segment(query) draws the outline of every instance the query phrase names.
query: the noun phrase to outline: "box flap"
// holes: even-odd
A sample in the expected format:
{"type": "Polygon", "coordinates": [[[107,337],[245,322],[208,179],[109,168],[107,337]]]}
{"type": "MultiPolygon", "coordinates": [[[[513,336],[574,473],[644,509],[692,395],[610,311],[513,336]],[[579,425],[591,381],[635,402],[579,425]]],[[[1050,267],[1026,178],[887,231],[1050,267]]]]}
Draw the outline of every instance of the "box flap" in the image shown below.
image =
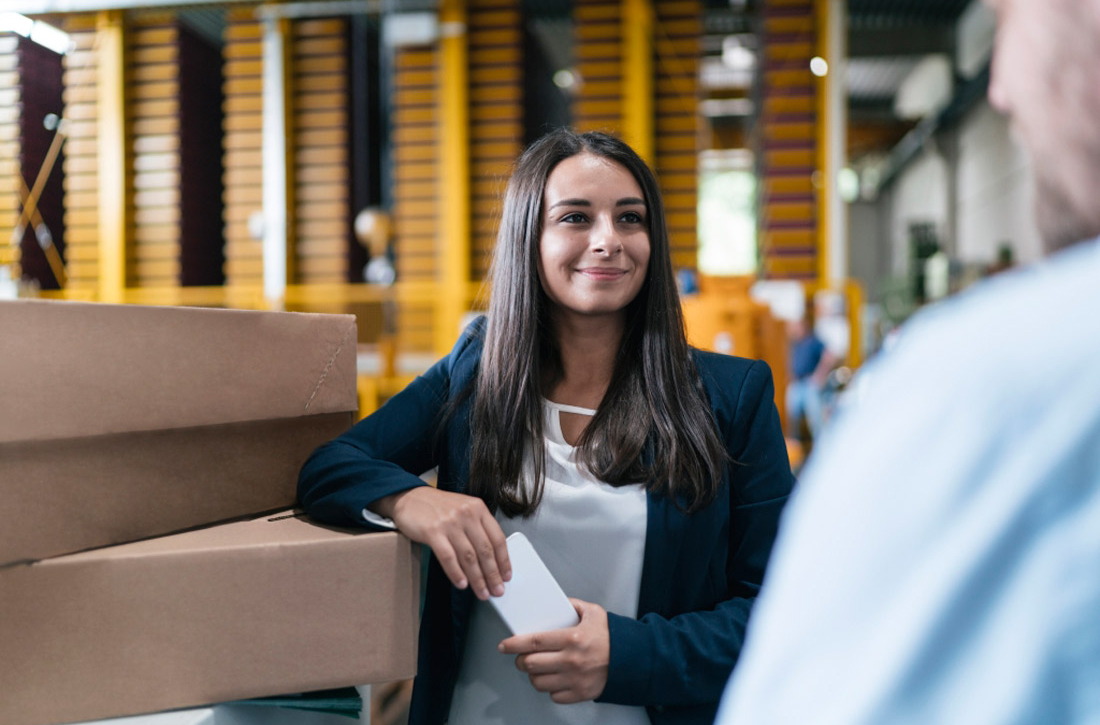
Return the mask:
{"type": "Polygon", "coordinates": [[[304,513],[289,510],[244,520],[218,524],[190,531],[42,560],[33,565],[68,565],[88,561],[108,561],[133,557],[144,557],[161,555],[190,554],[207,551],[225,552],[256,547],[278,547],[336,541],[369,534],[365,529],[343,529],[325,526],[308,519],[304,513]]]}
{"type": "Polygon", "coordinates": [[[196,426],[356,410],[356,329],[354,316],[26,300],[0,301],[0,335],[5,340],[0,355],[0,397],[13,415],[0,416],[0,442],[39,440],[196,426]]]}

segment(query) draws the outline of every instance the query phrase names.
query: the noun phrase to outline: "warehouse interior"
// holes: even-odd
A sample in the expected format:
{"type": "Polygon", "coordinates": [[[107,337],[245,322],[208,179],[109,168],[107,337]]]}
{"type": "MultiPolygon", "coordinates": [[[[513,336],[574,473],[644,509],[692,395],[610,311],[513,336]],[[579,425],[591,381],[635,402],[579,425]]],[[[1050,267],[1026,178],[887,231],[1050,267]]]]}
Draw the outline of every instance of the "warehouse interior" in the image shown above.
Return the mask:
{"type": "MultiPolygon", "coordinates": [[[[369,387],[384,396],[449,349],[464,314],[479,307],[508,166],[525,145],[555,124],[619,132],[641,150],[663,182],[676,268],[707,277],[800,282],[807,294],[833,290],[848,318],[847,356],[855,366],[925,299],[958,291],[1006,260],[1032,261],[1040,249],[1026,202],[1028,167],[1002,120],[984,101],[993,31],[992,13],[979,3],[855,0],[847,3],[655,2],[628,8],[612,2],[378,3],[65,3],[70,12],[50,13],[51,2],[21,2],[28,15],[9,15],[4,41],[3,214],[5,294],[69,299],[358,313],[369,387]],[[939,250],[947,267],[925,291],[924,262],[939,250]],[[32,40],[31,27],[62,30],[57,52],[32,40]],[[369,259],[390,261],[394,273],[371,282],[364,276],[369,259]],[[392,332],[383,331],[383,302],[391,304],[392,332]],[[446,33],[454,21],[467,32],[456,40],[446,33]]],[[[702,330],[692,341],[713,349],[702,330]]]]}
{"type": "MultiPolygon", "coordinates": [[[[366,417],[450,350],[463,327],[484,308],[503,190],[514,161],[526,146],[556,126],[613,132],[629,142],[656,172],[663,196],[689,341],[696,347],[768,361],[793,465],[808,456],[816,430],[789,419],[790,325],[808,313],[830,356],[827,406],[911,315],[1008,267],[1035,262],[1042,250],[1032,211],[1031,167],[1005,119],[986,101],[995,24],[993,13],[978,0],[296,0],[288,2],[149,0],[7,0],[0,22],[0,300],[61,300],[131,306],[351,314],[358,326],[349,374],[355,399],[331,410],[366,417]]],[[[400,722],[408,686],[375,686],[374,723],[400,722]]]]}

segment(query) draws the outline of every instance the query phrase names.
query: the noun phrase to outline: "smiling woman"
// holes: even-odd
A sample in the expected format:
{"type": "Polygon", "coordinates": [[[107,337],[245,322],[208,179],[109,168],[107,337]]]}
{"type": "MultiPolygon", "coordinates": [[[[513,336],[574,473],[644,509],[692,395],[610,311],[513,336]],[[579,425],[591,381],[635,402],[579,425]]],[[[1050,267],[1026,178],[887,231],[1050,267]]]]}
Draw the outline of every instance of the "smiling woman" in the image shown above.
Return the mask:
{"type": "Polygon", "coordinates": [[[518,160],[508,186],[492,269],[492,294],[487,317],[472,324],[447,357],[345,435],[317,450],[302,470],[298,494],[310,515],[335,524],[395,528],[432,549],[410,723],[474,723],[711,723],[724,682],[738,657],[748,616],[792,481],[766,364],[692,350],[687,344],[673,275],[663,206],[654,174],[628,145],[609,135],[558,130],[535,142],[518,160]],[[571,601],[581,622],[567,629],[511,636],[487,601],[513,584],[505,534],[524,532],[571,601]],[[437,465],[438,486],[430,489],[416,476],[437,465]]]}
{"type": "Polygon", "coordinates": [[[620,327],[628,304],[636,297],[646,277],[650,252],[645,203],[638,183],[624,166],[589,153],[584,153],[562,161],[548,177],[544,198],[545,212],[538,267],[543,289],[554,306],[554,315],[559,324],[569,315],[611,315],[620,327]]]}
{"type": "MultiPolygon", "coordinates": [[[[615,486],[647,480],[649,487],[672,495],[691,511],[713,499],[726,458],[697,388],[697,377],[686,341],[670,258],[663,203],[654,174],[632,149],[617,138],[597,133],[578,134],[562,130],[541,138],[519,159],[506,193],[492,272],[493,287],[472,415],[471,491],[510,516],[533,514],[541,502],[544,452],[542,441],[543,400],[597,411],[579,433],[576,457],[596,478],[615,486]],[[522,468],[528,464],[527,446],[516,446],[513,439],[517,430],[531,430],[531,485],[522,485],[522,468]],[[654,410],[656,420],[637,415],[639,410],[654,410]]],[[[569,430],[577,420],[567,415],[562,419],[569,430]]]]}

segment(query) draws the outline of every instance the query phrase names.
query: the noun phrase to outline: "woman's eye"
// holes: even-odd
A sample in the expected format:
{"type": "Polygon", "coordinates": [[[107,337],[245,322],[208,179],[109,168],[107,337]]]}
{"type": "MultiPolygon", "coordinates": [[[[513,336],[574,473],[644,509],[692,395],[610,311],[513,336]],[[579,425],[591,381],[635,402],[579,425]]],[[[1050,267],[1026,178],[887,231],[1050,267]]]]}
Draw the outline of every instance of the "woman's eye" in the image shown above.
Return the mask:
{"type": "Polygon", "coordinates": [[[622,215],[621,220],[626,223],[633,224],[640,224],[644,222],[644,218],[639,213],[635,212],[628,212],[622,215]]]}
{"type": "Polygon", "coordinates": [[[574,212],[566,215],[562,217],[562,221],[568,223],[583,223],[586,219],[584,215],[578,212],[574,212]]]}

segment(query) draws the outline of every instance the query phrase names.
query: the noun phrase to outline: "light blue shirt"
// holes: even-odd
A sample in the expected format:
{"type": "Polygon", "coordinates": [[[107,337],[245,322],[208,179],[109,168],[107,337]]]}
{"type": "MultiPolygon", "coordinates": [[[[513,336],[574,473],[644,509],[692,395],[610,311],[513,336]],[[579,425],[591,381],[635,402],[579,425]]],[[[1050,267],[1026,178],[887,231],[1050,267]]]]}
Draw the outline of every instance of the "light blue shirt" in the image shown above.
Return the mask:
{"type": "Polygon", "coordinates": [[[1001,275],[958,299],[927,310],[906,327],[895,347],[866,368],[856,395],[816,449],[784,515],[773,559],[748,629],[747,642],[718,714],[718,725],[1001,725],[1100,724],[1100,240],[1078,245],[1035,267],[1001,275]]]}

